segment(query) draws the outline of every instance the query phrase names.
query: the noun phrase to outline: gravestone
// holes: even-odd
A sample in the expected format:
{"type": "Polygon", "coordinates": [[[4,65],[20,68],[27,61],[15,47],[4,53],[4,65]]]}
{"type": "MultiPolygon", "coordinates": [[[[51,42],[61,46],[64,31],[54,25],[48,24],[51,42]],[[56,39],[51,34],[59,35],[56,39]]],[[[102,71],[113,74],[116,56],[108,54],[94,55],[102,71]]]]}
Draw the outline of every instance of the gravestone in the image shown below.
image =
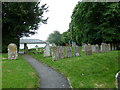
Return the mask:
{"type": "Polygon", "coordinates": [[[57,45],[56,47],[52,47],[52,60],[54,61],[59,59],[59,47],[57,45]]]}
{"type": "Polygon", "coordinates": [[[38,45],[35,46],[36,52],[38,52],[38,47],[39,49],[38,45]]]}
{"type": "Polygon", "coordinates": [[[74,49],[74,55],[76,56],[80,56],[80,47],[79,46],[75,46],[74,49]]]}
{"type": "Polygon", "coordinates": [[[85,46],[85,54],[88,55],[92,55],[92,48],[90,44],[89,44],[85,46]]]}
{"type": "Polygon", "coordinates": [[[44,57],[49,57],[50,55],[50,48],[49,44],[46,44],[44,51],[44,57]]]}
{"type": "Polygon", "coordinates": [[[54,43],[52,43],[52,47],[56,47],[56,44],[54,43]]]}
{"type": "Polygon", "coordinates": [[[96,45],[92,45],[92,52],[96,52],[96,45]]]}
{"type": "Polygon", "coordinates": [[[72,47],[75,47],[76,46],[76,42],[72,42],[72,47]]]}
{"type": "Polygon", "coordinates": [[[72,57],[72,49],[69,45],[67,48],[66,46],[66,57],[69,57],[67,58],[72,57]]]}
{"type": "Polygon", "coordinates": [[[100,49],[98,44],[96,44],[96,47],[95,52],[98,53],[100,52],[100,49]]]}
{"type": "Polygon", "coordinates": [[[101,52],[108,52],[109,51],[109,47],[106,43],[102,43],[101,46],[101,52]]]}
{"type": "Polygon", "coordinates": [[[111,51],[111,47],[109,43],[108,45],[109,51],[111,51]]]}
{"type": "Polygon", "coordinates": [[[12,43],[8,45],[8,59],[17,59],[18,55],[17,50],[17,45],[13,43],[12,43]]]}
{"type": "Polygon", "coordinates": [[[59,59],[63,59],[64,57],[64,47],[63,46],[59,46],[59,59]]]}
{"type": "Polygon", "coordinates": [[[26,43],[24,43],[24,54],[28,53],[28,47],[26,43]]]}
{"type": "Polygon", "coordinates": [[[116,88],[119,88],[120,90],[120,70],[116,75],[116,88]]]}
{"type": "Polygon", "coordinates": [[[87,44],[83,44],[82,47],[82,51],[85,51],[85,46],[87,46],[87,44]]]}

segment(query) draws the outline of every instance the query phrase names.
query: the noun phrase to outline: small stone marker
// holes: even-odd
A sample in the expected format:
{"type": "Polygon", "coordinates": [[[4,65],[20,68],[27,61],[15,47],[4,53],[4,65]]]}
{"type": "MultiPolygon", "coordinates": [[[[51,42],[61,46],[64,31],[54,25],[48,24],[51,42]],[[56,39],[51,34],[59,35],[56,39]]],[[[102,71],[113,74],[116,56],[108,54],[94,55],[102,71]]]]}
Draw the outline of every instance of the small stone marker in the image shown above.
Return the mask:
{"type": "Polygon", "coordinates": [[[66,46],[66,57],[69,57],[67,58],[72,57],[72,49],[69,45],[67,48],[66,46]]]}
{"type": "Polygon", "coordinates": [[[52,60],[54,61],[59,59],[59,49],[58,51],[59,47],[55,46],[57,47],[52,47],[52,60]]]}
{"type": "Polygon", "coordinates": [[[74,55],[76,56],[80,56],[80,47],[79,46],[75,46],[74,49],[74,55]]]}
{"type": "Polygon", "coordinates": [[[49,57],[50,55],[50,48],[49,44],[46,44],[44,51],[44,57],[49,57]]]}
{"type": "Polygon", "coordinates": [[[37,44],[35,47],[36,48],[36,52],[38,52],[38,48],[39,48],[37,44]]]}
{"type": "Polygon", "coordinates": [[[12,43],[8,45],[8,59],[17,59],[18,55],[17,50],[17,45],[13,43],[12,43]]]}
{"type": "Polygon", "coordinates": [[[63,46],[59,46],[59,58],[62,59],[64,58],[64,47],[63,46]]]}
{"type": "Polygon", "coordinates": [[[86,47],[85,45],[85,54],[88,55],[92,55],[92,48],[90,44],[89,43],[86,47]]]}
{"type": "Polygon", "coordinates": [[[100,49],[98,44],[96,44],[96,48],[95,52],[98,53],[100,52],[100,49]]]}
{"type": "Polygon", "coordinates": [[[116,88],[119,88],[120,90],[120,70],[116,75],[116,88]]]}

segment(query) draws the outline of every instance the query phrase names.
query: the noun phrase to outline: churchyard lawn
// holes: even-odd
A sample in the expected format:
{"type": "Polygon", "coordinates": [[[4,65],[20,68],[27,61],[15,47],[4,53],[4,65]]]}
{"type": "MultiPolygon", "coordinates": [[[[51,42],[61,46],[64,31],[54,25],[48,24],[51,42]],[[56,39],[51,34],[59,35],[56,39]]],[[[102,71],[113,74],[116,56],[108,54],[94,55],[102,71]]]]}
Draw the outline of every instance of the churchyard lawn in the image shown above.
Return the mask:
{"type": "Polygon", "coordinates": [[[7,54],[2,54],[2,59],[3,57],[2,62],[2,88],[37,88],[38,86],[38,78],[33,68],[19,55],[19,56],[17,60],[8,60],[7,58],[7,54]]]}
{"type": "Polygon", "coordinates": [[[61,59],[56,61],[52,61],[52,57],[43,57],[43,54],[33,54],[32,52],[36,51],[34,50],[35,51],[30,51],[29,54],[30,55],[38,60],[62,73],[64,76],[70,79],[70,82],[73,88],[115,88],[115,75],[118,71],[118,51],[111,51],[107,53],[101,52],[103,53],[93,53],[92,55],[88,55],[86,56],[84,52],[80,51],[81,56],[68,58],[61,59]]]}

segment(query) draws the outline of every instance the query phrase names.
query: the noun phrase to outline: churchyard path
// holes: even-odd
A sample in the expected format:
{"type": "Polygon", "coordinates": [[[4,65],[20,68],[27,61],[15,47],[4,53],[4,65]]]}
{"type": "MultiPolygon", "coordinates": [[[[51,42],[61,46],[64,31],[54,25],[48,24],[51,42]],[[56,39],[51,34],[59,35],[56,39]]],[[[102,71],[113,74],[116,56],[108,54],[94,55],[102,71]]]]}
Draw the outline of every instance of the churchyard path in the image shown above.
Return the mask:
{"type": "Polygon", "coordinates": [[[26,54],[23,54],[22,57],[34,68],[38,75],[40,79],[39,86],[38,84],[39,88],[70,88],[69,82],[68,82],[67,78],[66,78],[61,74],[55,70],[38,61],[30,56],[26,54]]]}

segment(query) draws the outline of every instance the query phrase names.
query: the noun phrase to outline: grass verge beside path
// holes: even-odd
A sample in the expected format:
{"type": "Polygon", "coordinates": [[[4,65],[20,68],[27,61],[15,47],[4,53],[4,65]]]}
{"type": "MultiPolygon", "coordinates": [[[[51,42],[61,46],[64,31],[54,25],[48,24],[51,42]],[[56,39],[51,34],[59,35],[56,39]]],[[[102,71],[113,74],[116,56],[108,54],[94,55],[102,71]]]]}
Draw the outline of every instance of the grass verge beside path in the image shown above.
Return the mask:
{"type": "Polygon", "coordinates": [[[5,59],[2,59],[2,88],[37,88],[38,86],[38,78],[33,68],[20,56],[19,56],[17,60],[9,60],[4,58],[7,58],[7,54],[2,54],[2,57],[5,59]]]}
{"type": "Polygon", "coordinates": [[[83,53],[85,52],[81,52],[81,56],[77,57],[67,58],[56,61],[51,61],[52,59],[52,57],[49,57],[45,58],[44,59],[43,54],[34,54],[30,52],[29,53],[31,56],[53,68],[54,68],[60,72],[62,72],[65,76],[69,78],[73,88],[115,88],[115,74],[117,73],[118,69],[118,51],[111,51],[107,53],[98,53],[100,54],[93,53],[93,55],[89,55],[87,56],[83,53]]]}

